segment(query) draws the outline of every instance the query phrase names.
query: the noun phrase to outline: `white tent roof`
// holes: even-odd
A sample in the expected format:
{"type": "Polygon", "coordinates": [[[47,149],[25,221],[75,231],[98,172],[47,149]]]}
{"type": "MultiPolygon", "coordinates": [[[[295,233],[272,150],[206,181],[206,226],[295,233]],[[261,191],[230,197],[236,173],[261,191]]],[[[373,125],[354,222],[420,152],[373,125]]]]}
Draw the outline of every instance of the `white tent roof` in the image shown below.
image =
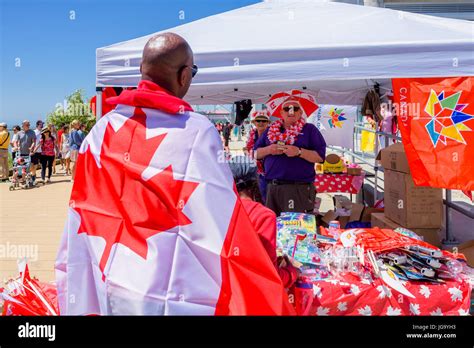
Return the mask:
{"type": "MultiPolygon", "coordinates": [[[[241,8],[209,17],[166,30],[180,34],[191,44],[199,71],[186,97],[191,104],[227,104],[243,98],[250,98],[257,103],[264,102],[272,92],[294,88],[304,88],[315,93],[319,103],[359,103],[367,88],[377,81],[383,84],[390,84],[391,77],[418,77],[469,76],[474,75],[474,22],[442,18],[378,8],[315,0],[272,0],[241,8]]],[[[153,34],[97,49],[97,86],[136,86],[140,78],[139,67],[143,46],[153,34]]]]}

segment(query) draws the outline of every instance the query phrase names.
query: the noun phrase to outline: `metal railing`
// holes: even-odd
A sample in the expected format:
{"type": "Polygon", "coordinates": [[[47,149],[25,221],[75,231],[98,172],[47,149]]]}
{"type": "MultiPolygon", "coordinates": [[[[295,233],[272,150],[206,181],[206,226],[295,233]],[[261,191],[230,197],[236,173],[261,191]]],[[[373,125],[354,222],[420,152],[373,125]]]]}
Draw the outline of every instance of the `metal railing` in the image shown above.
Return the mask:
{"type": "MultiPolygon", "coordinates": [[[[397,135],[382,132],[367,128],[362,125],[356,123],[354,127],[353,136],[353,148],[351,149],[329,146],[327,147],[334,151],[341,152],[344,157],[347,153],[351,157],[353,163],[365,164],[372,167],[374,181],[366,180],[374,185],[374,202],[377,202],[378,188],[383,189],[385,188],[378,184],[379,180],[383,182],[385,180],[379,177],[379,171],[383,172],[383,168],[378,165],[376,158],[380,149],[390,145],[390,139],[393,143],[402,141],[401,137],[397,135]],[[366,131],[371,133],[375,133],[375,138],[374,151],[372,154],[359,151],[360,147],[361,131],[366,131]],[[384,140],[383,147],[381,147],[380,140],[384,140]]],[[[459,244],[451,232],[451,226],[450,209],[454,210],[463,215],[471,219],[474,219],[474,212],[467,209],[452,201],[452,190],[448,189],[443,189],[445,192],[445,198],[442,200],[445,207],[445,224],[446,230],[445,239],[442,241],[445,246],[455,246],[459,244]]],[[[367,177],[373,177],[370,173],[367,177]]]]}

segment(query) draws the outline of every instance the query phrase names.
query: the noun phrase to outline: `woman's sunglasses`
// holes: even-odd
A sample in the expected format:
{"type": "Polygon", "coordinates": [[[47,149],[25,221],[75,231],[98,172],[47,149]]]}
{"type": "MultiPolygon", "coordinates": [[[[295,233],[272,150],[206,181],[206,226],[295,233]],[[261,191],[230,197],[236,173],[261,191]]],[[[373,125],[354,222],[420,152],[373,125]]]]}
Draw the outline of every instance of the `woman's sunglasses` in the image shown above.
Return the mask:
{"type": "Polygon", "coordinates": [[[293,109],[294,112],[298,112],[300,109],[300,107],[298,106],[292,106],[290,107],[283,107],[283,109],[285,112],[289,112],[291,108],[292,109],[293,109]]]}
{"type": "Polygon", "coordinates": [[[268,123],[268,121],[266,120],[255,120],[255,123],[268,123]]]}

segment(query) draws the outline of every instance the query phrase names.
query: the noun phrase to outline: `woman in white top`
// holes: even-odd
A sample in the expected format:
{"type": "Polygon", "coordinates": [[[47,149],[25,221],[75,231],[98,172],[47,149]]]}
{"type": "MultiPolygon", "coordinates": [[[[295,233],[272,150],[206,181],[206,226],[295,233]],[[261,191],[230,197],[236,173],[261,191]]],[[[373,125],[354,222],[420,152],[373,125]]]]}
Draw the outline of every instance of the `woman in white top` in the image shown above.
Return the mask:
{"type": "Polygon", "coordinates": [[[71,175],[70,164],[71,160],[70,158],[71,154],[70,150],[69,139],[70,134],[69,133],[69,127],[70,126],[67,125],[63,126],[63,132],[61,136],[62,137],[61,142],[61,149],[60,149],[62,157],[65,161],[66,165],[66,168],[65,175],[71,175]]]}

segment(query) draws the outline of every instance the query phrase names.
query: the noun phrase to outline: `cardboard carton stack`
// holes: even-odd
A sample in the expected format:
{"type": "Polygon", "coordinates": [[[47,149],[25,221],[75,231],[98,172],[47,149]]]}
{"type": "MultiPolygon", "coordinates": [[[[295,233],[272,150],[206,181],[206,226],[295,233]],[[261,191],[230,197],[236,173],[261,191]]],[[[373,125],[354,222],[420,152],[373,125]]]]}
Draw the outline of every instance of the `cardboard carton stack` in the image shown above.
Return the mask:
{"type": "Polygon", "coordinates": [[[438,234],[442,224],[443,214],[443,202],[442,189],[436,188],[415,186],[410,173],[410,170],[402,143],[398,143],[383,149],[380,154],[381,163],[384,168],[384,200],[385,212],[372,214],[372,226],[391,228],[403,227],[411,230],[424,237],[424,240],[434,245],[440,246],[440,239],[438,234]]]}

